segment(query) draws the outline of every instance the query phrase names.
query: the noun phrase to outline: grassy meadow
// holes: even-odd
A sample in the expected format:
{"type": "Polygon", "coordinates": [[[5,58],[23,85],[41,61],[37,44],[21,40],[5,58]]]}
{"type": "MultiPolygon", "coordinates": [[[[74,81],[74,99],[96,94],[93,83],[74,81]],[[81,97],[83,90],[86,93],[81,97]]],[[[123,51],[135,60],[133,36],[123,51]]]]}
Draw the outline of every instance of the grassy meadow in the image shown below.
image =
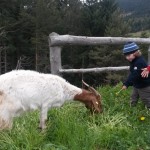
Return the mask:
{"type": "Polygon", "coordinates": [[[39,117],[39,113],[38,111],[27,113],[20,117],[16,118],[15,117],[13,129],[9,131],[0,131],[0,150],[150,150],[150,111],[146,109],[140,101],[136,107],[131,108],[129,105],[130,95],[131,89],[124,91],[120,92],[120,94],[116,95],[116,92],[120,91],[121,83],[113,87],[110,86],[100,87],[97,89],[102,95],[103,110],[102,114],[91,115],[89,111],[80,103],[76,102],[66,103],[63,107],[55,109],[50,110],[48,116],[47,128],[43,133],[38,130],[39,117]],[[141,121],[141,117],[145,117],[145,119],[141,121]]]}

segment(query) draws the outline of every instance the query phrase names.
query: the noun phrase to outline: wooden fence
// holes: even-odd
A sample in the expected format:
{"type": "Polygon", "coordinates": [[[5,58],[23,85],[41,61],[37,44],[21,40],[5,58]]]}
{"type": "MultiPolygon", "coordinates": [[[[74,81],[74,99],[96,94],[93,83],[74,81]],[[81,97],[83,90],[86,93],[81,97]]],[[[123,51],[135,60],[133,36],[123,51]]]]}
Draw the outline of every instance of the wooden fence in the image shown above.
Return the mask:
{"type": "MultiPolygon", "coordinates": [[[[104,44],[111,45],[115,44],[115,45],[119,44],[123,44],[129,41],[131,41],[135,42],[139,44],[145,44],[150,45],[150,38],[132,38],[114,37],[92,37],[80,36],[64,35],[60,35],[54,32],[49,35],[49,43],[50,55],[51,73],[54,74],[60,75],[62,73],[86,73],[93,72],[98,73],[104,71],[111,71],[128,70],[129,68],[129,66],[111,67],[94,68],[82,69],[84,68],[78,69],[62,69],[61,60],[61,56],[62,46],[69,45],[100,45],[104,44]]],[[[148,64],[150,64],[150,47],[149,45],[148,52],[148,64]]]]}

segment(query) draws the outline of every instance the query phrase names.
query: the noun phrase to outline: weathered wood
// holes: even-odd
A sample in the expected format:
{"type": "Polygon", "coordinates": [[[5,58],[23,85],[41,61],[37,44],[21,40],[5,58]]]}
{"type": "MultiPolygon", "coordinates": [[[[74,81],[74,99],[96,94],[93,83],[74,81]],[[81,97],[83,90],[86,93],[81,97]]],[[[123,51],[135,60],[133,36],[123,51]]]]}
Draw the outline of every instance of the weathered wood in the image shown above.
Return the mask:
{"type": "Polygon", "coordinates": [[[131,38],[115,37],[92,37],[80,36],[64,35],[55,35],[54,33],[51,35],[49,35],[49,40],[50,46],[56,46],[73,45],[93,45],[110,44],[123,44],[130,41],[133,41],[139,44],[150,44],[150,38],[131,38]]]}
{"type": "MultiPolygon", "coordinates": [[[[61,47],[56,46],[54,47],[49,46],[50,52],[50,61],[51,69],[51,73],[54,74],[60,75],[59,69],[61,69],[61,47]]],[[[54,33],[50,34],[51,36],[56,35],[54,36],[59,36],[57,35],[59,34],[54,33]]],[[[49,44],[50,46],[50,42],[49,40],[49,44]]]]}
{"type": "Polygon", "coordinates": [[[109,67],[95,68],[81,69],[60,69],[58,70],[62,73],[88,73],[92,72],[96,73],[108,71],[116,71],[125,70],[129,70],[129,66],[121,66],[119,67],[109,67]]]}
{"type": "MultiPolygon", "coordinates": [[[[51,73],[53,74],[68,73],[86,73],[93,72],[97,73],[107,71],[113,71],[128,70],[129,68],[129,66],[113,67],[94,68],[82,69],[61,69],[61,47],[58,46],[71,45],[98,45],[107,44],[111,45],[115,44],[115,45],[119,44],[123,44],[127,42],[131,41],[135,42],[139,44],[149,44],[150,46],[150,38],[135,38],[111,37],[91,37],[81,36],[63,35],[57,35],[59,34],[52,32],[49,36],[50,57],[51,69],[51,73]]],[[[148,62],[150,65],[150,48],[149,46],[148,55],[148,62]]]]}

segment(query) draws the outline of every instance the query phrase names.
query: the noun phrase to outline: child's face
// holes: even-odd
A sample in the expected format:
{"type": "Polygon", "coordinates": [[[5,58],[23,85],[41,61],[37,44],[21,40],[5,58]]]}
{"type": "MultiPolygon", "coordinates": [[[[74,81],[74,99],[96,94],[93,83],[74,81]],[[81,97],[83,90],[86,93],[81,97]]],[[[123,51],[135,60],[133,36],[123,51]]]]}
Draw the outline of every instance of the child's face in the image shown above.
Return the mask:
{"type": "Polygon", "coordinates": [[[130,62],[132,62],[135,58],[134,52],[133,54],[129,54],[124,57],[130,62]]]}

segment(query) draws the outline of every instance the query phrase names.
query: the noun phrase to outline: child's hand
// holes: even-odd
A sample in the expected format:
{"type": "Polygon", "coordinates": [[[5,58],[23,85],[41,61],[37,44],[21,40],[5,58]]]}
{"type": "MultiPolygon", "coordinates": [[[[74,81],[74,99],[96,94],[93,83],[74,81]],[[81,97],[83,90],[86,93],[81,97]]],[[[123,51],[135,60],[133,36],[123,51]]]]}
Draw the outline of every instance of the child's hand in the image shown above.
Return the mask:
{"type": "Polygon", "coordinates": [[[141,74],[141,75],[143,78],[147,78],[149,74],[149,72],[147,68],[143,68],[142,70],[143,70],[141,74]]]}
{"type": "Polygon", "coordinates": [[[126,90],[127,88],[124,84],[122,87],[122,90],[126,90]]]}

